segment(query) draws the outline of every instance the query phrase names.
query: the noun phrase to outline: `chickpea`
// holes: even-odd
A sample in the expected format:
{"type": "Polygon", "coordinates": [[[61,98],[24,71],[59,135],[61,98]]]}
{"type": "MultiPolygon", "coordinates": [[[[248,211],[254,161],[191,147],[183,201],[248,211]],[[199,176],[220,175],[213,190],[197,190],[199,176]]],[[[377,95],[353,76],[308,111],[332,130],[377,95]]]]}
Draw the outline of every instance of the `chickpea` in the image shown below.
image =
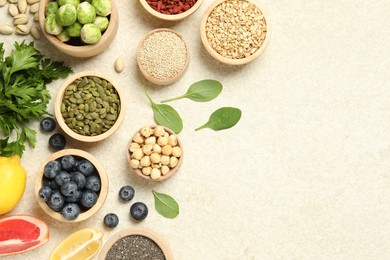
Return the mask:
{"type": "Polygon", "coordinates": [[[139,148],[135,150],[132,154],[132,156],[134,159],[141,160],[144,155],[144,154],[141,148],[139,148]]]}
{"type": "Polygon", "coordinates": [[[137,148],[140,148],[140,145],[138,143],[134,142],[133,141],[130,145],[129,150],[130,152],[134,152],[137,148]]]}
{"type": "Polygon", "coordinates": [[[155,136],[158,137],[163,136],[165,133],[165,131],[163,127],[161,126],[156,126],[154,133],[155,136]]]}
{"type": "Polygon", "coordinates": [[[146,167],[142,168],[142,173],[145,175],[150,175],[152,171],[152,167],[148,166],[150,167],[146,167]]]}
{"type": "Polygon", "coordinates": [[[150,155],[152,152],[153,146],[149,144],[147,144],[143,146],[142,149],[143,153],[146,155],[150,155]]]}
{"type": "Polygon", "coordinates": [[[157,140],[157,143],[161,146],[163,147],[164,146],[168,144],[168,137],[167,137],[161,136],[163,137],[159,137],[157,140]]]}
{"type": "Polygon", "coordinates": [[[145,141],[145,145],[146,144],[154,145],[156,142],[156,137],[154,136],[150,136],[152,137],[148,137],[145,141]]]}
{"type": "Polygon", "coordinates": [[[150,174],[151,179],[155,180],[160,178],[161,177],[161,173],[159,169],[153,168],[151,172],[151,176],[150,174]]]}
{"type": "Polygon", "coordinates": [[[151,164],[150,157],[146,155],[147,156],[142,157],[141,161],[140,162],[143,167],[150,166],[151,164]]]}
{"type": "Polygon", "coordinates": [[[172,153],[172,146],[168,144],[168,145],[163,146],[162,149],[162,154],[165,155],[171,155],[172,153]]]}
{"type": "Polygon", "coordinates": [[[136,133],[133,139],[133,141],[139,144],[140,144],[144,143],[144,139],[139,132],[137,133],[136,133]]]}
{"type": "Polygon", "coordinates": [[[182,154],[182,149],[178,146],[174,147],[173,147],[172,151],[172,155],[176,157],[180,157],[182,154]]]}
{"type": "Polygon", "coordinates": [[[174,168],[178,163],[178,159],[175,157],[170,157],[169,167],[170,166],[172,168],[174,168]]]}
{"type": "Polygon", "coordinates": [[[140,161],[135,159],[131,159],[133,160],[130,160],[130,167],[134,169],[137,169],[139,167],[140,161]]]}
{"type": "Polygon", "coordinates": [[[160,169],[162,166],[162,164],[160,163],[152,163],[152,168],[155,168],[160,169]]]}
{"type": "Polygon", "coordinates": [[[168,166],[164,165],[163,165],[160,170],[161,170],[162,175],[166,175],[170,170],[170,168],[168,166]]]}
{"type": "Polygon", "coordinates": [[[156,153],[152,153],[150,156],[150,159],[152,163],[160,163],[161,155],[156,153]]]}
{"type": "Polygon", "coordinates": [[[173,147],[177,146],[178,142],[177,140],[177,136],[173,134],[169,136],[169,144],[173,147]]]}
{"type": "Polygon", "coordinates": [[[161,146],[157,144],[154,144],[153,147],[152,151],[155,153],[156,153],[160,154],[162,149],[161,150],[161,146]]]}
{"type": "Polygon", "coordinates": [[[140,131],[141,135],[147,138],[153,134],[153,129],[149,127],[143,127],[140,131]]]}
{"type": "Polygon", "coordinates": [[[166,155],[162,155],[160,159],[161,164],[164,165],[168,165],[170,161],[170,157],[166,155]]]}

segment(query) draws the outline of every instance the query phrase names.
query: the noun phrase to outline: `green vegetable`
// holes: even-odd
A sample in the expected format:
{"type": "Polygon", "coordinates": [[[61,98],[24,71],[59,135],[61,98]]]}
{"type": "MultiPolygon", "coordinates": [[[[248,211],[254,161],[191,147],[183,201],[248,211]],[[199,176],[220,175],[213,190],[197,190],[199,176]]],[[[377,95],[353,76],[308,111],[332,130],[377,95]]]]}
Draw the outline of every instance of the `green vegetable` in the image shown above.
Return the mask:
{"type": "Polygon", "coordinates": [[[59,8],[59,6],[57,2],[51,2],[48,4],[47,5],[45,9],[45,17],[49,16],[51,14],[56,14],[59,8]]]}
{"type": "Polygon", "coordinates": [[[93,23],[99,27],[102,32],[106,30],[109,24],[109,21],[107,17],[99,16],[97,16],[93,23]]]}
{"type": "Polygon", "coordinates": [[[86,2],[81,2],[77,7],[77,20],[82,24],[94,23],[93,22],[96,17],[96,12],[94,8],[90,3],[86,2]]]}
{"type": "Polygon", "coordinates": [[[80,4],[80,1],[78,0],[58,0],[58,4],[61,6],[65,5],[66,4],[71,4],[76,7],[80,4]]]}
{"type": "Polygon", "coordinates": [[[45,59],[41,53],[33,47],[33,43],[28,44],[15,42],[13,49],[8,57],[4,57],[5,52],[3,47],[3,43],[0,43],[0,156],[11,156],[16,154],[22,156],[25,146],[26,140],[30,146],[34,148],[36,141],[36,131],[28,127],[28,123],[33,119],[39,119],[48,114],[47,107],[50,97],[49,91],[46,89],[46,85],[56,79],[68,76],[73,71],[61,63],[45,59]]]}
{"type": "Polygon", "coordinates": [[[100,29],[97,25],[90,23],[83,25],[83,26],[80,32],[80,35],[82,42],[89,44],[95,44],[99,41],[101,37],[101,33],[100,29]]]}
{"type": "Polygon", "coordinates": [[[111,1],[109,0],[92,0],[91,4],[95,9],[97,14],[101,16],[106,16],[110,14],[111,12],[111,1]]]}
{"type": "Polygon", "coordinates": [[[175,218],[179,213],[179,206],[177,202],[170,196],[166,194],[156,192],[156,191],[152,190],[152,191],[154,198],[154,202],[155,208],[158,213],[164,217],[169,218],[175,218]]]}
{"type": "Polygon", "coordinates": [[[212,113],[207,123],[195,129],[196,131],[205,128],[210,128],[214,130],[221,130],[230,128],[237,124],[241,117],[241,110],[237,108],[231,107],[224,107],[219,109],[212,113]]]}
{"type": "Polygon", "coordinates": [[[209,101],[215,98],[221,93],[222,89],[222,85],[219,81],[213,80],[204,80],[193,83],[192,85],[191,85],[186,94],[173,98],[162,101],[161,100],[162,103],[180,99],[184,98],[188,98],[194,101],[199,102],[204,102],[209,101]]]}
{"type": "Polygon", "coordinates": [[[74,5],[70,4],[65,4],[60,7],[56,15],[57,22],[62,26],[68,26],[73,24],[76,20],[77,19],[76,8],[74,5]]]}
{"type": "Polygon", "coordinates": [[[55,36],[62,42],[66,42],[70,40],[70,35],[69,37],[68,33],[64,30],[59,34],[55,36]]]}
{"type": "Polygon", "coordinates": [[[57,35],[60,34],[63,28],[62,27],[57,21],[56,18],[56,14],[52,13],[47,16],[46,15],[45,24],[45,28],[46,32],[53,35],[57,35]]]}
{"type": "Polygon", "coordinates": [[[81,27],[82,29],[82,24],[80,24],[80,23],[76,21],[76,22],[71,25],[67,27],[66,26],[66,31],[69,36],[72,37],[79,37],[80,35],[81,27]]]}
{"type": "Polygon", "coordinates": [[[172,107],[168,105],[164,104],[158,104],[154,103],[148,94],[145,88],[143,88],[145,94],[150,102],[154,112],[154,118],[156,122],[157,123],[170,129],[177,134],[181,131],[183,127],[183,123],[181,118],[177,111],[172,107]]]}

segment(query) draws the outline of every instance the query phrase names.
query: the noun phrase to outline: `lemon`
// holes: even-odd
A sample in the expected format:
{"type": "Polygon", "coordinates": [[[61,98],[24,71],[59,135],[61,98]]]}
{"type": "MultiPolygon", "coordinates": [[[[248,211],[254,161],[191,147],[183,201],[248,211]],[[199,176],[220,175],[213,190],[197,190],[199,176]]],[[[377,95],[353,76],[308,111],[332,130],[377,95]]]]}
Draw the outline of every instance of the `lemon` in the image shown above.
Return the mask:
{"type": "Polygon", "coordinates": [[[51,260],[63,259],[72,260],[81,260],[79,259],[87,260],[92,258],[99,250],[102,244],[103,233],[95,229],[91,228],[87,228],[78,231],[70,235],[57,246],[51,256],[51,260]]]}
{"type": "Polygon", "coordinates": [[[21,166],[20,161],[20,157],[17,155],[10,157],[0,157],[0,215],[8,212],[12,210],[17,204],[20,200],[25,190],[26,182],[26,173],[25,169],[21,166]]]}

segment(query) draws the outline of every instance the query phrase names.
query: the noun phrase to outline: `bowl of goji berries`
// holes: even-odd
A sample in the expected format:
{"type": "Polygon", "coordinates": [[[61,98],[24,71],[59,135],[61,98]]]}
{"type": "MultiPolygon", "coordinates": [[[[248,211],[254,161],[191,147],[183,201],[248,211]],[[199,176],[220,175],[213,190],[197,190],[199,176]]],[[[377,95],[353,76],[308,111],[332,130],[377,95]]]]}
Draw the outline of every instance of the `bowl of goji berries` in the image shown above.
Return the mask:
{"type": "Polygon", "coordinates": [[[140,2],[147,12],[156,17],[163,20],[170,21],[178,21],[183,19],[189,16],[195,12],[199,8],[203,1],[204,0],[140,0],[140,2]]]}

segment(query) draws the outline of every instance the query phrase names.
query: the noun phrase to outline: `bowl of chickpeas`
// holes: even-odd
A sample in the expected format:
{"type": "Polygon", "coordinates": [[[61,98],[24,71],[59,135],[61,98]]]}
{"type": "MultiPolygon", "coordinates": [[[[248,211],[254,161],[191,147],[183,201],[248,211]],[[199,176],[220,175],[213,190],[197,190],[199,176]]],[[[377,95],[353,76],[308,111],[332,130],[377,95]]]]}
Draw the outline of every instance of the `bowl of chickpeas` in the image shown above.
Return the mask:
{"type": "Polygon", "coordinates": [[[180,167],[183,160],[183,150],[181,142],[176,134],[168,128],[158,125],[154,126],[147,126],[143,127],[136,132],[128,144],[127,155],[128,163],[135,174],[147,180],[156,181],[163,181],[174,175],[180,167]]]}

